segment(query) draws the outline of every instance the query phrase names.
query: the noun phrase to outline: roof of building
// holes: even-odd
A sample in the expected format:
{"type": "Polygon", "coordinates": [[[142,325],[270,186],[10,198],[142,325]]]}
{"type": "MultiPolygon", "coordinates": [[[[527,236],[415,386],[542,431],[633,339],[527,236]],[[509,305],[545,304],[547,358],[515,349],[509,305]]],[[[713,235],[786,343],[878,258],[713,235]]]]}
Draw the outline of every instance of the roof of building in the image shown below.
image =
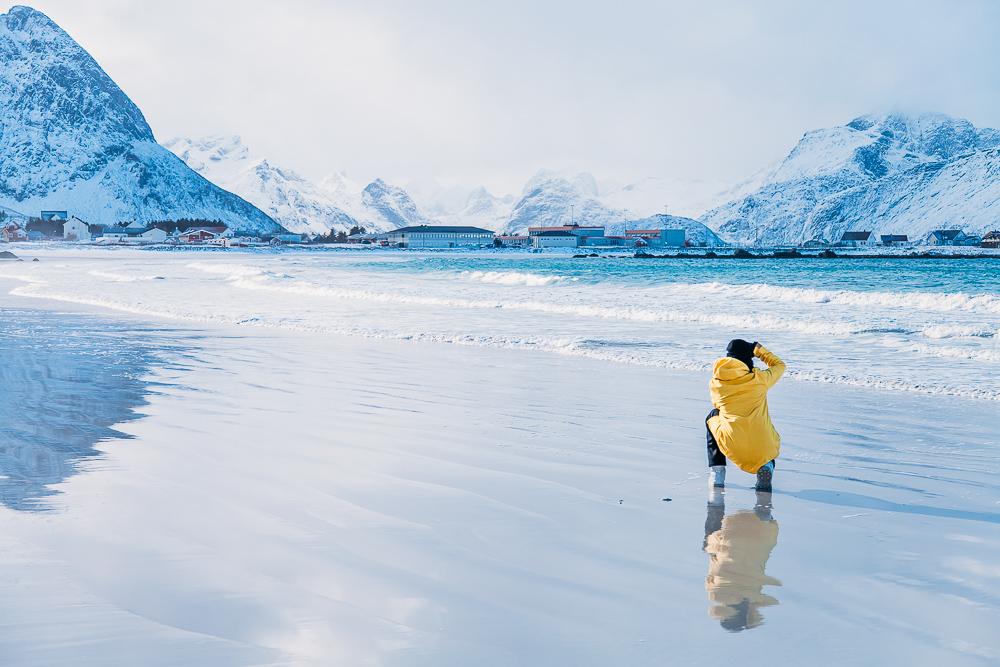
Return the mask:
{"type": "Polygon", "coordinates": [[[537,233],[535,236],[544,237],[575,237],[576,235],[571,232],[553,229],[552,230],[548,230],[537,233]]]}
{"type": "Polygon", "coordinates": [[[485,234],[492,235],[495,233],[485,229],[469,226],[445,226],[423,225],[418,225],[399,228],[389,232],[389,234],[404,233],[410,234],[421,233],[442,233],[465,234],[485,234]]]}
{"type": "Polygon", "coordinates": [[[845,241],[866,241],[874,234],[870,231],[847,231],[843,233],[842,240],[845,241]]]}
{"type": "Polygon", "coordinates": [[[543,226],[529,227],[528,230],[530,235],[536,235],[541,232],[548,231],[604,231],[605,227],[595,225],[581,226],[577,224],[571,224],[573,225],[543,226]]]}
{"type": "Polygon", "coordinates": [[[983,240],[989,240],[1000,239],[1000,231],[995,230],[991,231],[984,235],[983,240]]]}
{"type": "Polygon", "coordinates": [[[884,242],[891,241],[891,242],[904,241],[908,240],[908,235],[892,234],[883,234],[880,239],[884,242]]]}
{"type": "Polygon", "coordinates": [[[948,230],[934,230],[931,234],[937,237],[944,239],[954,239],[958,237],[963,234],[962,230],[956,229],[952,229],[948,230]]]}

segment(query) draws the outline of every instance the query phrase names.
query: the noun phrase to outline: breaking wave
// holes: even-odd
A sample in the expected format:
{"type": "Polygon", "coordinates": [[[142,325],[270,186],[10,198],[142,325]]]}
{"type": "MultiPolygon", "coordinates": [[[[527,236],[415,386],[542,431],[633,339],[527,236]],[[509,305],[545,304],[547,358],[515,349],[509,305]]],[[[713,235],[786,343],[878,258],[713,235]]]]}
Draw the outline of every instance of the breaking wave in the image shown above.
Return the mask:
{"type": "Polygon", "coordinates": [[[87,271],[88,275],[116,282],[140,282],[156,280],[164,280],[164,276],[154,275],[128,275],[115,272],[96,270],[87,271]]]}
{"type": "Polygon", "coordinates": [[[515,271],[464,271],[460,275],[469,280],[484,283],[514,286],[545,286],[561,282],[574,282],[578,278],[559,275],[548,275],[515,271]]]}
{"type": "Polygon", "coordinates": [[[808,288],[786,287],[767,284],[727,284],[716,282],[702,283],[677,283],[664,287],[671,292],[701,293],[735,298],[811,304],[827,304],[868,308],[908,309],[936,312],[965,311],[979,313],[1000,314],[1000,297],[986,294],[972,295],[963,293],[907,292],[892,292],[843,290],[837,291],[808,288]]]}

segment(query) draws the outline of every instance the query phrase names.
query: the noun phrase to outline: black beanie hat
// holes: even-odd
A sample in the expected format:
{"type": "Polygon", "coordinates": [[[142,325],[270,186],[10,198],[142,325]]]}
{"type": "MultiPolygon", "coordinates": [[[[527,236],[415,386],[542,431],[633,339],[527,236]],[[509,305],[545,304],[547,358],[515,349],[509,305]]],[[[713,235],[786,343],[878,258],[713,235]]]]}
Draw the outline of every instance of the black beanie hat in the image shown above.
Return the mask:
{"type": "Polygon", "coordinates": [[[753,368],[753,363],[754,353],[757,343],[748,341],[741,339],[732,339],[727,346],[727,356],[743,362],[751,371],[753,368]]]}

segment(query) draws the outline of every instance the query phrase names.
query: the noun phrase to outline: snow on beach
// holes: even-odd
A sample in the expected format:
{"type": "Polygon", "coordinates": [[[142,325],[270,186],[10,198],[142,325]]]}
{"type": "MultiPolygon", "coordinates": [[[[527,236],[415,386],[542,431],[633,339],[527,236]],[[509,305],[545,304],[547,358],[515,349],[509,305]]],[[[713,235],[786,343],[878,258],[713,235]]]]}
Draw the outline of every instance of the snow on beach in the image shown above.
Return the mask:
{"type": "MultiPolygon", "coordinates": [[[[508,664],[843,664],[986,665],[1000,658],[993,630],[1000,616],[995,564],[1000,556],[1000,500],[991,361],[919,355],[925,370],[952,368],[954,373],[917,382],[915,370],[877,361],[881,354],[902,360],[909,345],[990,352],[997,339],[979,334],[996,325],[979,282],[935,286],[940,295],[968,294],[972,306],[887,313],[876,304],[790,301],[796,321],[828,322],[827,333],[785,326],[776,305],[758,332],[795,370],[829,380],[790,379],[776,387],[770,409],[785,439],[773,498],[756,498],[749,477],[734,472],[722,503],[707,504],[702,422],[707,408],[706,375],[673,368],[708,364],[730,332],[696,340],[706,329],[724,326],[695,311],[697,300],[665,304],[639,297],[713,282],[691,275],[649,281],[604,266],[608,280],[562,264],[453,266],[446,260],[278,255],[58,251],[37,262],[0,265],[0,314],[39,308],[67,328],[106,331],[109,318],[137,329],[161,352],[144,377],[151,385],[139,418],[120,423],[96,448],[103,454],[36,501],[53,512],[0,509],[5,629],[0,632],[0,652],[15,665],[508,664]],[[811,342],[846,366],[840,355],[854,354],[855,364],[836,375],[801,348],[811,342]],[[475,271],[562,277],[552,282],[483,282],[475,271]],[[647,321],[591,314],[620,311],[682,314],[647,321]],[[705,548],[732,566],[713,569],[705,548]],[[629,295],[612,302],[610,279],[629,295]]],[[[783,288],[811,289],[801,276],[787,276],[783,288]]],[[[7,369],[26,363],[24,354],[4,357],[7,369]]],[[[723,301],[738,316],[749,302],[723,301]]]]}

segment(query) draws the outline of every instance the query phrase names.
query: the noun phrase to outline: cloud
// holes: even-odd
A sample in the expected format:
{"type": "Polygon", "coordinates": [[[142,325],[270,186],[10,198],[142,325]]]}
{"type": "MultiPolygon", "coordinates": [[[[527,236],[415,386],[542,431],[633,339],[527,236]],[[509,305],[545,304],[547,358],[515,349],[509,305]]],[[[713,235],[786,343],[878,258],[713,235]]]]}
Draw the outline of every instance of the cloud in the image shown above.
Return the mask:
{"type": "Polygon", "coordinates": [[[633,178],[644,174],[734,181],[779,158],[808,129],[842,123],[865,112],[898,108],[945,111],[985,125],[1000,126],[1000,81],[994,71],[999,58],[1000,3],[969,0],[960,2],[804,3],[791,1],[686,3],[620,1],[616,3],[537,2],[467,3],[426,0],[422,2],[196,1],[40,0],[37,5],[83,44],[144,111],[157,136],[239,133],[255,150],[314,177],[340,169],[362,179],[380,175],[397,181],[434,176],[445,182],[485,183],[495,190],[513,191],[540,166],[586,169],[604,177],[633,178]]]}

